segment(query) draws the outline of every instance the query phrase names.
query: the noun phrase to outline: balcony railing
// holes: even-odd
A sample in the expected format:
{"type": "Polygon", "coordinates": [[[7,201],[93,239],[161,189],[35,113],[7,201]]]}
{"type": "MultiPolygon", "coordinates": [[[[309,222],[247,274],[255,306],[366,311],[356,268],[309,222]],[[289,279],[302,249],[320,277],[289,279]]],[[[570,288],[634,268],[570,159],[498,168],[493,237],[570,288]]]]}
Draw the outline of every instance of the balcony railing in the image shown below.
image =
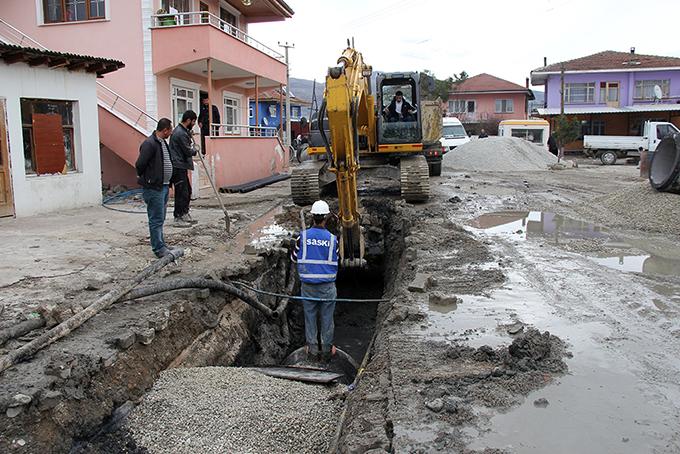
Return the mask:
{"type": "Polygon", "coordinates": [[[277,127],[263,127],[247,125],[219,124],[212,124],[213,135],[210,137],[217,137],[221,136],[226,137],[277,137],[277,127]]]}
{"type": "Polygon", "coordinates": [[[179,13],[152,15],[153,23],[152,28],[179,27],[202,25],[209,25],[261,52],[282,62],[286,61],[284,56],[276,51],[258,41],[241,30],[209,12],[189,12],[185,13],[179,13]]]}

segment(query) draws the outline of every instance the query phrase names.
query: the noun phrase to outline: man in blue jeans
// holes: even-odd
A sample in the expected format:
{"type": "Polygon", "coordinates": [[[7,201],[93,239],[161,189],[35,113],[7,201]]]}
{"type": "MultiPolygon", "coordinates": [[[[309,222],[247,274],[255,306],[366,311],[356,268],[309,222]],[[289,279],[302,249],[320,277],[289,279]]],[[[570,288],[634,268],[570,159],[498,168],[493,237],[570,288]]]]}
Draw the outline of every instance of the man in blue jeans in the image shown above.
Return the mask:
{"type": "Polygon", "coordinates": [[[314,357],[318,357],[320,352],[323,359],[328,360],[336,352],[333,345],[334,329],[334,322],[333,318],[337,293],[335,284],[338,267],[338,239],[325,228],[327,217],[330,212],[328,204],[323,201],[317,201],[312,205],[313,227],[300,233],[300,237],[292,254],[292,260],[297,263],[297,268],[301,283],[301,296],[315,299],[303,300],[305,323],[305,332],[308,354],[314,357]],[[321,343],[319,349],[317,319],[320,318],[320,335],[321,343]]]}
{"type": "Polygon", "coordinates": [[[170,119],[164,118],[159,121],[156,130],[140,145],[140,153],[135,165],[139,184],[143,187],[143,198],[147,206],[147,209],[151,246],[154,253],[159,259],[173,252],[165,245],[163,233],[163,226],[166,215],[166,209],[168,200],[169,186],[173,171],[168,146],[165,140],[172,134],[172,125],[170,119]]]}

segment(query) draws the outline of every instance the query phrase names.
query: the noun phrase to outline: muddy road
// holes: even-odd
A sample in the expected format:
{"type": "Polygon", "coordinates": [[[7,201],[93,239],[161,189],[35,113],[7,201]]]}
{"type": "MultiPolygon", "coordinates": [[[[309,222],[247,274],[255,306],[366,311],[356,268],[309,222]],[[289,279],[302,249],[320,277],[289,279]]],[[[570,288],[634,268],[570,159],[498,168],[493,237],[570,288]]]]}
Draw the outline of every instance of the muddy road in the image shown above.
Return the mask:
{"type": "MultiPolygon", "coordinates": [[[[599,166],[583,160],[577,169],[515,173],[447,172],[432,181],[432,197],[426,204],[404,204],[392,179],[360,180],[371,267],[363,274],[343,273],[338,282],[341,297],[387,299],[381,304],[338,306],[336,314],[337,343],[357,359],[368,359],[355,387],[288,386],[285,381],[248,379],[251,368],[278,364],[303,342],[301,308],[289,303],[283,321],[273,322],[237,300],[210,292],[181,291],[116,305],[62,341],[4,373],[0,388],[1,447],[9,452],[85,452],[223,452],[319,452],[331,447],[333,452],[574,453],[680,453],[680,317],[680,223],[680,197],[651,193],[632,166],[599,166]],[[314,436],[295,429],[302,411],[314,436]],[[227,387],[244,411],[228,411],[232,403],[227,387]],[[323,424],[314,425],[316,411],[325,414],[323,424]]],[[[48,300],[69,310],[101,293],[145,263],[144,222],[99,210],[93,220],[90,213],[77,213],[78,227],[61,218],[47,224],[71,255],[55,262],[41,242],[46,236],[39,225],[0,225],[16,238],[13,247],[17,262],[2,289],[4,325],[48,300]],[[109,234],[101,243],[101,227],[109,234]]],[[[157,279],[186,275],[247,281],[257,288],[285,292],[293,285],[285,242],[299,227],[299,209],[290,203],[285,182],[243,198],[226,200],[234,216],[235,233],[221,234],[222,220],[209,199],[196,203],[201,226],[188,232],[170,231],[171,239],[190,248],[186,259],[157,279]]],[[[38,330],[4,344],[5,352],[38,335],[38,330]]],[[[275,308],[278,300],[262,296],[262,303],[275,308]]]]}

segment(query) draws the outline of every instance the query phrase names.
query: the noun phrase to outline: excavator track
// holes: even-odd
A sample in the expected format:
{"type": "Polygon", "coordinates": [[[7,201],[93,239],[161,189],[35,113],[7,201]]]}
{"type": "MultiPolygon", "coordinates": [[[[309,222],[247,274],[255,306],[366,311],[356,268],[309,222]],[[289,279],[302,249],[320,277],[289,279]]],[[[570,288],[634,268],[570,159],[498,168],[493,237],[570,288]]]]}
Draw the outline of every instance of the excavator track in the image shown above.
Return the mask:
{"type": "Polygon", "coordinates": [[[291,190],[293,202],[297,205],[302,206],[309,205],[320,198],[319,171],[318,167],[303,166],[292,168],[291,177],[291,190]]]}
{"type": "Polygon", "coordinates": [[[405,157],[400,160],[400,174],[401,196],[408,202],[419,202],[426,201],[429,197],[430,192],[429,171],[428,165],[425,156],[420,155],[418,156],[405,157]]]}

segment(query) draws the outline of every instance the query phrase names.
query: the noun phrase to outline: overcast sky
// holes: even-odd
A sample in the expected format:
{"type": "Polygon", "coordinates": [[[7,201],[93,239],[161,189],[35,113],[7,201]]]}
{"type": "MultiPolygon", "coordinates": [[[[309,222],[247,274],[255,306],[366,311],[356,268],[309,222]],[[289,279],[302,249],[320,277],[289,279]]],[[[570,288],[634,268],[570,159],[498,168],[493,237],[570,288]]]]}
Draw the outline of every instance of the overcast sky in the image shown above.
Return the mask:
{"type": "Polygon", "coordinates": [[[294,17],[282,23],[251,24],[249,31],[252,36],[277,50],[277,42],[291,41],[296,47],[290,51],[291,77],[324,80],[328,66],[333,66],[344,48],[348,37],[355,37],[355,46],[374,69],[386,71],[431,70],[441,79],[464,70],[473,75],[485,72],[523,85],[531,70],[541,66],[545,55],[549,64],[607,50],[628,51],[633,45],[638,53],[680,57],[680,42],[677,25],[680,9],[679,0],[537,0],[533,1],[481,0],[460,1],[456,0],[286,0],[295,12],[294,17]]]}

